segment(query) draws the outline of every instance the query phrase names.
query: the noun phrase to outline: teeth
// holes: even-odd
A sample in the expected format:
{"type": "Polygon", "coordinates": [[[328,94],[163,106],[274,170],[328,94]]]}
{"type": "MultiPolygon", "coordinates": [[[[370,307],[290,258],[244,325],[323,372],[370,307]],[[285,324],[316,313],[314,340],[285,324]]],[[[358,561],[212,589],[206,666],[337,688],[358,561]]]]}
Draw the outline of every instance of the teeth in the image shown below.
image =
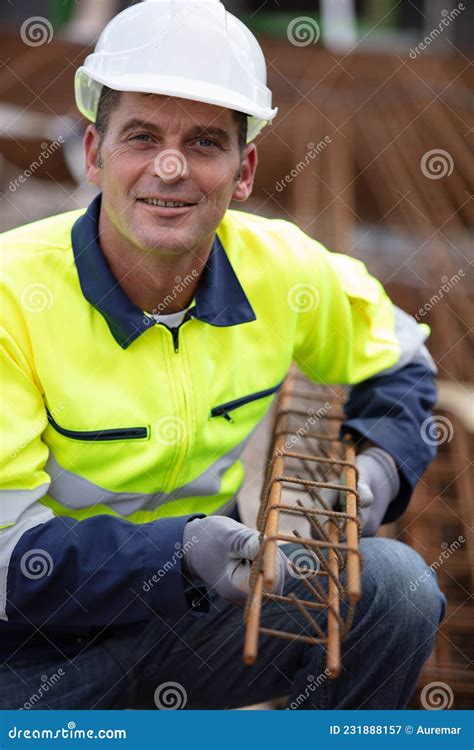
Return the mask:
{"type": "Polygon", "coordinates": [[[182,202],[168,201],[161,200],[150,198],[143,198],[142,201],[148,204],[157,206],[166,207],[183,207],[191,204],[186,203],[182,202]]]}

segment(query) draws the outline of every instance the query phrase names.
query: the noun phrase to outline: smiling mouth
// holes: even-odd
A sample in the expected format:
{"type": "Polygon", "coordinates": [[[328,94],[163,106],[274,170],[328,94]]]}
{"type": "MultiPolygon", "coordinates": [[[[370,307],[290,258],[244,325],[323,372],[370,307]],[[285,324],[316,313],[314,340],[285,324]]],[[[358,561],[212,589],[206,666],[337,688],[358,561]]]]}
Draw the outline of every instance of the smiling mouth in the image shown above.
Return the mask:
{"type": "Polygon", "coordinates": [[[179,201],[167,201],[159,199],[149,198],[139,198],[138,201],[149,205],[165,208],[180,208],[189,207],[195,205],[194,203],[190,203],[179,201]]]}

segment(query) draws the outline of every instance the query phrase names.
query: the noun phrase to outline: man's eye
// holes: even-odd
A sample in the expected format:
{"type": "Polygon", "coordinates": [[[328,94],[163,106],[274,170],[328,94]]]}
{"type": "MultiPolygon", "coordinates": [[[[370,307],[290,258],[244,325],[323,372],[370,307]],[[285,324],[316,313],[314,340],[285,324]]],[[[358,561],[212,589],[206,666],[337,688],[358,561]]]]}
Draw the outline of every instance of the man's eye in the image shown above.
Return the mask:
{"type": "Polygon", "coordinates": [[[148,142],[152,138],[149,134],[145,133],[139,133],[132,136],[131,136],[129,140],[143,142],[148,142]]]}
{"type": "Polygon", "coordinates": [[[207,144],[207,148],[209,146],[217,146],[216,142],[210,139],[206,138],[203,137],[196,140],[196,143],[199,145],[207,144]]]}

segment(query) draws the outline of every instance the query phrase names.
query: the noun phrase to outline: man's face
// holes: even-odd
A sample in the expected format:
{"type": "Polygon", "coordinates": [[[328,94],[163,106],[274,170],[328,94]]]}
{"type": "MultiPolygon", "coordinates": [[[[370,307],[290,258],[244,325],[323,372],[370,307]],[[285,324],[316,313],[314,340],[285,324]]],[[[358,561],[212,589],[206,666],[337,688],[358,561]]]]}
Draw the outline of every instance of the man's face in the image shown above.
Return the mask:
{"type": "Polygon", "coordinates": [[[238,143],[238,127],[231,110],[194,101],[163,96],[123,92],[116,108],[110,114],[107,130],[100,145],[97,129],[92,125],[86,130],[85,145],[88,180],[101,188],[106,221],[112,237],[117,235],[135,247],[146,251],[154,249],[161,254],[170,256],[195,250],[212,238],[231,200],[245,200],[251,192],[257,162],[256,147],[252,144],[248,145],[241,156],[238,143]],[[157,206],[157,200],[186,203],[183,207],[157,206]]]}

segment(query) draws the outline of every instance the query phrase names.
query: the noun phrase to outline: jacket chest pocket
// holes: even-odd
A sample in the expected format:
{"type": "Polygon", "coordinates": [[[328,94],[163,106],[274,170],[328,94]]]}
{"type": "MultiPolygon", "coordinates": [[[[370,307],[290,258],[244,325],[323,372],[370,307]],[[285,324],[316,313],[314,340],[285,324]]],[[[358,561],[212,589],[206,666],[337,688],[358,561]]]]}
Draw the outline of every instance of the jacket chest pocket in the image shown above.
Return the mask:
{"type": "Polygon", "coordinates": [[[212,408],[210,415],[211,418],[223,416],[228,421],[232,422],[233,419],[230,413],[244,405],[267,397],[277,392],[285,381],[281,381],[280,383],[273,387],[250,394],[224,403],[212,408]]]}
{"type": "Polygon", "coordinates": [[[111,428],[106,428],[99,430],[72,430],[59,425],[47,408],[47,416],[49,424],[60,434],[65,437],[76,440],[89,442],[90,441],[115,441],[145,439],[149,438],[149,426],[111,428]]]}

